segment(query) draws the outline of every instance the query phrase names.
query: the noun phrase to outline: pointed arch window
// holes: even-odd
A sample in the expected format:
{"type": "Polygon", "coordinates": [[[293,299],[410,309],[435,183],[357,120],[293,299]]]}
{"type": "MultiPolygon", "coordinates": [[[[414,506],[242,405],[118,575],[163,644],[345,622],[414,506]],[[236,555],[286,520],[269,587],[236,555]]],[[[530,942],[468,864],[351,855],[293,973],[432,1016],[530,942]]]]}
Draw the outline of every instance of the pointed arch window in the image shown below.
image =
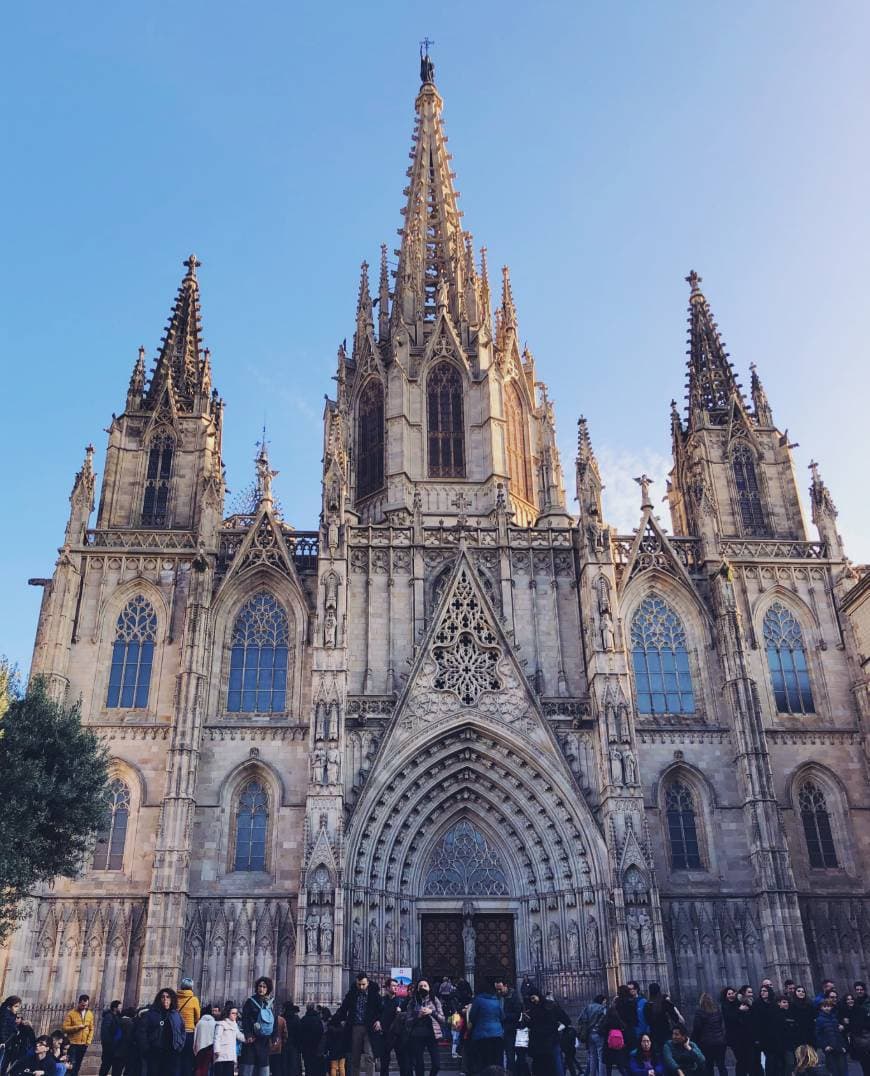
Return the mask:
{"type": "Polygon", "coordinates": [[[665,807],[672,868],[676,870],[698,869],[702,867],[698,837],[694,798],[691,789],[684,783],[678,780],[673,780],[668,784],[665,795],[665,807]]]}
{"type": "Polygon", "coordinates": [[[160,434],[150,440],[147,462],[141,526],[159,528],[168,527],[168,504],[175,446],[175,441],[171,434],[160,434]]]}
{"type": "Polygon", "coordinates": [[[677,613],[658,595],[650,595],[643,600],[632,618],[631,627],[632,656],[638,711],[642,714],[693,714],[696,710],[684,627],[677,613]]]}
{"type": "Polygon", "coordinates": [[[98,834],[93,859],[93,870],[123,870],[123,859],[129,818],[131,798],[129,787],[121,779],[115,779],[109,784],[108,791],[109,814],[104,826],[98,834]]]}
{"type": "Polygon", "coordinates": [[[376,378],[372,378],[365,387],[360,395],[357,412],[357,496],[362,497],[381,489],[384,483],[384,391],[382,382],[376,378]]]}
{"type": "Polygon", "coordinates": [[[819,786],[811,781],[806,781],[799,789],[798,801],[811,868],[838,868],[838,863],[825,794],[819,786]]]}
{"type": "Polygon", "coordinates": [[[157,616],[151,603],[142,595],[137,595],[124,608],[117,619],[107,697],[107,708],[145,708],[148,704],[150,681],[157,627],[157,616]]]}
{"type": "Polygon", "coordinates": [[[468,820],[462,820],[455,824],[441,839],[432,854],[425,878],[423,890],[425,896],[507,896],[510,892],[502,863],[498,854],[490,845],[485,836],[468,820]]]}
{"type": "Polygon", "coordinates": [[[239,795],[235,818],[235,845],[234,870],[239,872],[262,871],[266,870],[266,839],[268,824],[268,798],[265,788],[258,780],[251,780],[244,786],[239,795]]]}
{"type": "Polygon", "coordinates": [[[743,443],[736,445],[731,454],[731,461],[742,531],[749,535],[763,536],[768,533],[762,508],[761,495],[757,475],[755,457],[747,444],[743,443]]]}
{"type": "Polygon", "coordinates": [[[766,612],[763,623],[763,635],[777,710],[781,713],[809,714],[815,712],[810,683],[805,649],[800,626],[791,611],[780,602],[774,602],[766,612]]]}
{"type": "Polygon", "coordinates": [[[512,493],[531,503],[532,497],[529,464],[528,441],[526,434],[525,414],[522,403],[520,391],[515,383],[510,382],[505,393],[505,408],[507,431],[507,444],[508,464],[512,493]]]}
{"type": "Polygon", "coordinates": [[[232,634],[227,710],[236,713],[273,713],[286,711],[286,688],[289,646],[288,616],[273,595],[265,591],[256,595],[245,604],[236,619],[232,634]]]}
{"type": "Polygon", "coordinates": [[[452,363],[445,361],[437,364],[430,372],[427,381],[427,397],[429,472],[430,477],[465,477],[465,444],[462,376],[452,363]]]}

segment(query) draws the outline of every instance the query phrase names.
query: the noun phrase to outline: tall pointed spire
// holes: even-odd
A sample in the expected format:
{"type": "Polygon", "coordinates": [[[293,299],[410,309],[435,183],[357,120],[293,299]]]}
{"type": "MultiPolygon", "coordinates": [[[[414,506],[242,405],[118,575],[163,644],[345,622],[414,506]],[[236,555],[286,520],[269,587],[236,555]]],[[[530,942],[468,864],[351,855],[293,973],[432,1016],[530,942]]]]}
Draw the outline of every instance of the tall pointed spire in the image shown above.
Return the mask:
{"type": "Polygon", "coordinates": [[[183,405],[191,406],[200,389],[201,369],[201,319],[199,285],[196,274],[196,269],[202,265],[192,253],[183,264],[188,268],[179,288],[149,387],[147,398],[149,404],[156,402],[154,398],[166,382],[171,380],[178,402],[183,405]]]}
{"type": "Polygon", "coordinates": [[[502,292],[501,315],[501,326],[504,331],[510,330],[517,331],[517,312],[512,293],[509,267],[505,264],[502,268],[502,292]]]}
{"type": "Polygon", "coordinates": [[[756,422],[761,426],[768,427],[773,426],[772,411],[764,388],[757,372],[756,363],[750,363],[751,377],[751,394],[756,422]]]}
{"type": "Polygon", "coordinates": [[[389,306],[390,300],[387,255],[387,245],[382,243],[381,248],[378,305],[378,332],[379,340],[383,341],[389,333],[389,321],[390,313],[389,306]]]}
{"type": "Polygon", "coordinates": [[[140,346],[129,384],[127,398],[127,409],[132,410],[138,408],[143,395],[146,377],[145,352],[144,346],[140,346]]]}
{"type": "Polygon", "coordinates": [[[690,284],[688,348],[688,385],[690,424],[694,425],[700,417],[699,409],[708,413],[723,412],[729,405],[733,394],[742,399],[735,375],[706,298],[700,289],[701,278],[693,269],[685,279],[690,284]]]}
{"type": "Polygon", "coordinates": [[[591,441],[586,418],[582,415],[578,421],[578,445],[576,463],[578,474],[578,478],[585,479],[587,473],[591,474],[599,484],[601,480],[600,471],[591,441]]]}
{"type": "Polygon", "coordinates": [[[421,56],[421,87],[415,103],[417,117],[413,136],[412,163],[408,171],[407,202],[403,210],[404,222],[397,275],[395,309],[406,322],[432,321],[436,314],[438,281],[443,278],[448,288],[448,308],[454,319],[459,317],[463,284],[464,245],[457,199],[441,116],[443,102],[434,83],[434,66],[427,53],[421,56]]]}

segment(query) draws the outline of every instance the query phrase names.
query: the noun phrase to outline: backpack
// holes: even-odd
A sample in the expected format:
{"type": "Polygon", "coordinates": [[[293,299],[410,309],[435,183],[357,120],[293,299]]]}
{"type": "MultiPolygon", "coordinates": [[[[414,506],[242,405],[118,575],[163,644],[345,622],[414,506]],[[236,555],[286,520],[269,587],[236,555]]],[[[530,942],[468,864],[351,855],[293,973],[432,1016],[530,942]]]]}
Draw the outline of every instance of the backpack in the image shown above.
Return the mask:
{"type": "Polygon", "coordinates": [[[625,1044],[624,1036],[622,1030],[614,1028],[609,1031],[607,1039],[607,1047],[612,1050],[621,1050],[624,1048],[625,1044]]]}
{"type": "Polygon", "coordinates": [[[275,1017],[269,1002],[262,1006],[254,996],[249,999],[256,1004],[259,1011],[258,1017],[254,1022],[253,1027],[254,1031],[257,1036],[271,1039],[275,1031],[275,1017]]]}

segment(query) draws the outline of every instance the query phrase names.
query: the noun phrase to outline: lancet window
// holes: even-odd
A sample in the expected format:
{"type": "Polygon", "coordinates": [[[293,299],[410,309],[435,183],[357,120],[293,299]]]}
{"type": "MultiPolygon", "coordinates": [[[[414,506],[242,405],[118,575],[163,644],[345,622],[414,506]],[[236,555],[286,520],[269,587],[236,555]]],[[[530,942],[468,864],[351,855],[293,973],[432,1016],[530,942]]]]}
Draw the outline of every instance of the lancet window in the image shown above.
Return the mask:
{"type": "Polygon", "coordinates": [[[367,384],[360,395],[357,412],[357,457],[356,461],[357,483],[357,496],[362,497],[381,489],[384,483],[384,391],[382,383],[379,379],[373,377],[367,384]]]}
{"type": "Polygon", "coordinates": [[[672,868],[676,870],[698,869],[702,866],[698,839],[694,798],[691,789],[681,781],[675,780],[668,784],[665,794],[665,807],[672,868]]]}
{"type": "Polygon", "coordinates": [[[142,514],[142,525],[146,527],[162,528],[168,526],[168,508],[170,485],[175,447],[175,439],[169,434],[156,435],[151,441],[148,453],[142,514]]]}
{"type": "Polygon", "coordinates": [[[261,871],[266,870],[266,838],[268,826],[268,797],[262,784],[256,780],[250,780],[242,789],[238,799],[235,818],[235,845],[234,870],[238,872],[261,871]]]}
{"type": "Polygon", "coordinates": [[[273,595],[264,591],[251,598],[243,607],[235,621],[232,635],[227,710],[236,713],[272,713],[285,711],[289,644],[288,616],[273,595]]]}
{"type": "Polygon", "coordinates": [[[755,457],[747,444],[738,444],[731,453],[731,463],[742,531],[746,534],[760,536],[767,533],[757,475],[755,457]]]}
{"type": "Polygon", "coordinates": [[[819,786],[811,781],[807,781],[800,787],[798,796],[799,806],[807,848],[811,868],[837,868],[838,862],[825,794],[819,786]]]}
{"type": "Polygon", "coordinates": [[[93,868],[97,870],[122,870],[131,799],[129,788],[121,779],[114,779],[108,787],[109,813],[106,822],[98,834],[93,859],[93,868]]]}
{"type": "Polygon", "coordinates": [[[462,377],[459,371],[449,362],[444,361],[437,364],[430,372],[427,381],[427,396],[429,471],[431,477],[449,478],[465,476],[465,444],[462,377]]]}
{"type": "Polygon", "coordinates": [[[508,896],[509,889],[500,858],[482,833],[468,819],[455,824],[442,838],[432,854],[424,883],[424,896],[508,896]]]}
{"type": "Polygon", "coordinates": [[[532,501],[528,445],[525,417],[519,390],[512,381],[507,387],[505,395],[505,410],[507,430],[507,442],[508,464],[512,492],[527,501],[532,501]]]}
{"type": "Polygon", "coordinates": [[[695,703],[684,627],[677,613],[658,595],[650,595],[643,600],[632,618],[631,627],[632,656],[638,711],[642,714],[691,714],[695,712],[695,703]]]}
{"type": "Polygon", "coordinates": [[[151,603],[142,595],[137,595],[124,608],[116,621],[116,637],[113,645],[112,658],[106,704],[108,708],[145,708],[148,704],[150,681],[157,627],[157,616],[151,603]]]}
{"type": "Polygon", "coordinates": [[[763,635],[777,710],[781,713],[809,714],[815,712],[810,684],[806,654],[800,627],[792,612],[780,602],[775,602],[766,612],[763,623],[763,635]]]}

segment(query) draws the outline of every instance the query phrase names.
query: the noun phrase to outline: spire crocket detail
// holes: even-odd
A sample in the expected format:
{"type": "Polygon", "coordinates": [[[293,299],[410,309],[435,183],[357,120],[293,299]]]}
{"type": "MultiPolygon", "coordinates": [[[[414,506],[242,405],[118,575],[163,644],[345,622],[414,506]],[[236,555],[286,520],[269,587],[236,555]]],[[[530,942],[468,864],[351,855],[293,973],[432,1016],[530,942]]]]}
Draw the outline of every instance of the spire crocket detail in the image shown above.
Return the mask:
{"type": "Polygon", "coordinates": [[[701,277],[693,269],[685,279],[690,284],[688,348],[688,386],[690,425],[695,425],[700,417],[699,410],[709,414],[724,413],[734,395],[742,398],[731,364],[707,300],[700,289],[701,277]]]}
{"type": "Polygon", "coordinates": [[[183,263],[188,269],[180,285],[150,383],[145,404],[149,406],[156,403],[165,383],[171,379],[177,402],[182,406],[192,407],[196,396],[200,392],[203,373],[201,355],[201,319],[199,285],[195,271],[202,265],[193,253],[183,263]]]}

